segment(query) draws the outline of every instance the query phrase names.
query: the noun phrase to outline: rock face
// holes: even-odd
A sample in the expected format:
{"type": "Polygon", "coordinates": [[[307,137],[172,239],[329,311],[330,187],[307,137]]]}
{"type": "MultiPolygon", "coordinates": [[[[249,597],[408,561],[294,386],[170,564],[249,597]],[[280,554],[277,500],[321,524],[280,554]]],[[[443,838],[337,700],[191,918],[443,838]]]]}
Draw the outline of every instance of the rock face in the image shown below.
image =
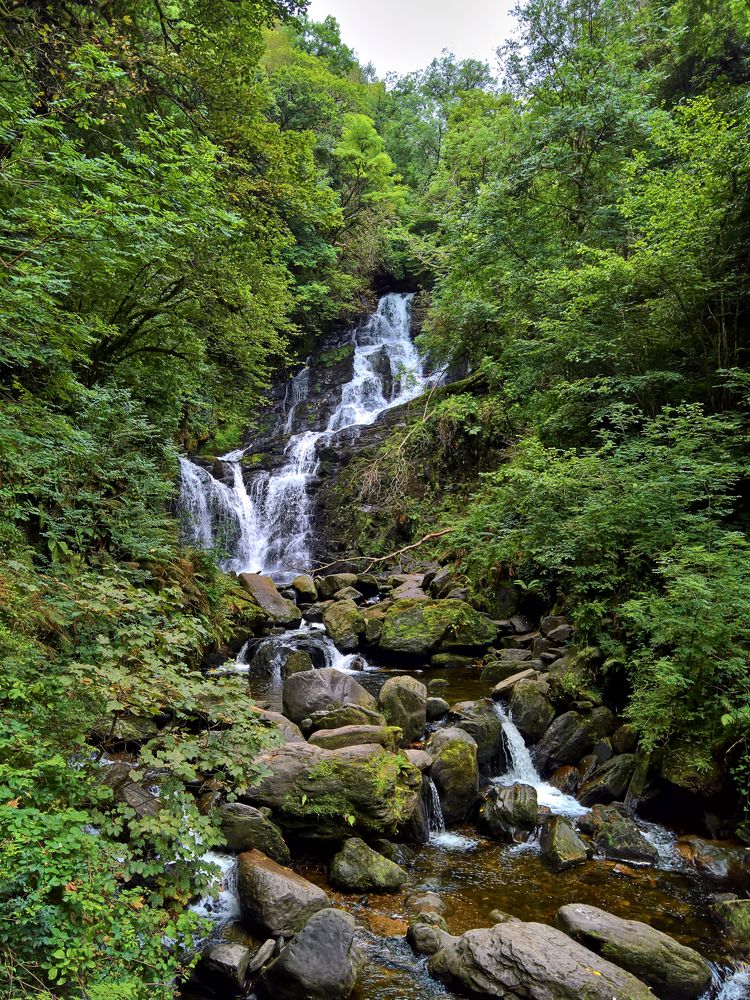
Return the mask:
{"type": "Polygon", "coordinates": [[[573,828],[571,823],[565,817],[557,815],[548,817],[544,823],[540,839],[541,856],[553,871],[562,871],[584,863],[587,859],[587,852],[585,844],[573,828]]]}
{"type": "Polygon", "coordinates": [[[294,603],[282,597],[271,578],[260,574],[242,573],[239,578],[243,587],[250,595],[252,599],[270,618],[274,625],[289,627],[295,627],[301,622],[302,614],[294,603]]]}
{"type": "Polygon", "coordinates": [[[461,702],[452,706],[452,710],[457,716],[454,726],[467,732],[477,743],[477,759],[479,767],[484,773],[497,773],[494,766],[502,753],[502,723],[489,699],[475,702],[461,702]]]}
{"type": "Polygon", "coordinates": [[[461,600],[437,600],[412,598],[397,600],[389,607],[386,613],[379,642],[381,649],[391,653],[401,653],[424,658],[434,652],[455,650],[484,648],[493,642],[497,634],[497,628],[492,621],[461,600]]]}
{"type": "Polygon", "coordinates": [[[428,749],[433,759],[431,774],[439,793],[443,813],[446,823],[456,823],[462,821],[473,807],[477,799],[478,783],[477,745],[473,738],[461,729],[453,728],[446,728],[435,733],[429,742],[428,749]]]}
{"type": "Polygon", "coordinates": [[[332,860],[330,868],[330,879],[333,884],[345,890],[355,892],[365,892],[372,891],[379,892],[394,891],[403,885],[407,877],[406,872],[397,864],[375,851],[358,838],[349,838],[332,860]]]}
{"type": "Polygon", "coordinates": [[[406,746],[421,737],[424,732],[426,721],[427,690],[424,684],[409,676],[390,677],[380,690],[379,699],[381,708],[387,720],[391,725],[400,727],[403,733],[403,745],[406,746]]]}
{"type": "Polygon", "coordinates": [[[538,823],[538,806],[536,790],[533,786],[521,783],[515,783],[508,786],[492,786],[488,792],[481,812],[482,820],[494,838],[509,842],[525,842],[538,823]]]}
{"type": "Polygon", "coordinates": [[[330,905],[325,892],[292,871],[275,863],[260,851],[254,850],[239,855],[238,891],[242,913],[245,919],[272,936],[289,936],[299,931],[313,914],[330,905]]]}
{"type": "Polygon", "coordinates": [[[361,959],[354,940],[355,922],[352,916],[340,910],[323,910],[311,917],[305,926],[262,973],[258,983],[258,991],[262,997],[272,1000],[338,1000],[349,997],[354,987],[361,959]]]}
{"type": "Polygon", "coordinates": [[[556,929],[542,924],[508,921],[486,929],[472,930],[449,942],[430,959],[430,970],[435,976],[471,993],[482,996],[526,1000],[653,1000],[653,995],[648,987],[629,973],[594,954],[556,929]]]}
{"type": "Polygon", "coordinates": [[[510,716],[528,744],[537,742],[547,729],[554,718],[555,711],[549,696],[549,685],[542,677],[528,677],[521,680],[514,686],[510,703],[510,716]]]}
{"type": "Polygon", "coordinates": [[[542,771],[551,772],[561,765],[575,763],[591,750],[597,740],[609,735],[615,729],[615,720],[611,712],[605,708],[598,708],[586,715],[573,711],[569,711],[555,719],[546,731],[536,749],[535,754],[537,765],[542,771]]]}
{"type": "Polygon", "coordinates": [[[395,752],[401,737],[401,731],[395,727],[360,725],[351,725],[333,729],[322,729],[315,732],[309,737],[309,744],[328,749],[338,749],[342,747],[369,744],[377,744],[395,752]]]}
{"type": "Polygon", "coordinates": [[[352,652],[359,647],[360,638],[365,632],[365,620],[354,601],[346,598],[335,602],[324,611],[322,620],[331,638],[338,648],[346,652],[352,652]]]}
{"type": "Polygon", "coordinates": [[[279,864],[289,864],[290,854],[280,829],[263,812],[252,806],[237,802],[224,804],[219,810],[220,822],[227,846],[231,851],[244,852],[257,849],[279,864]]]}
{"type": "Polygon", "coordinates": [[[669,936],[640,921],[623,919],[598,908],[581,904],[563,906],[557,913],[555,925],[575,940],[609,961],[632,973],[652,988],[660,1000],[693,1000],[706,990],[711,980],[711,971],[708,965],[696,951],[682,945],[669,936]]]}
{"type": "Polygon", "coordinates": [[[319,670],[294,674],[283,681],[282,698],[284,715],[297,724],[317,711],[323,711],[350,704],[361,706],[367,709],[376,710],[376,700],[350,675],[332,668],[326,668],[319,670]]]}
{"type": "Polygon", "coordinates": [[[421,791],[421,772],[402,755],[390,753],[382,747],[370,744],[327,750],[305,743],[286,745],[260,755],[259,762],[270,772],[254,787],[248,790],[247,797],[257,804],[271,807],[281,827],[313,838],[336,839],[351,836],[353,827],[346,817],[354,817],[354,828],[366,834],[387,835],[412,816],[421,791]]]}
{"type": "Polygon", "coordinates": [[[658,858],[658,851],[643,835],[633,821],[626,818],[613,806],[595,805],[587,816],[582,818],[579,824],[584,831],[593,835],[594,844],[597,850],[607,858],[618,860],[654,863],[658,858]]]}

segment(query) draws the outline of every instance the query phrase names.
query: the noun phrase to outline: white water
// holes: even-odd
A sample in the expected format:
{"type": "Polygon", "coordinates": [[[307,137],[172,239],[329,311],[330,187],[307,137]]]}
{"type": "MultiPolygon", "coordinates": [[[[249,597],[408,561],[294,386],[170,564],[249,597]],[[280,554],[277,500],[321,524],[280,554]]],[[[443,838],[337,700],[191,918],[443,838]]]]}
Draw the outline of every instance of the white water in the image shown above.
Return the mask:
{"type": "Polygon", "coordinates": [[[713,967],[714,977],[712,984],[700,1000],[748,1000],[750,996],[750,966],[745,965],[734,970],[726,968],[713,967]]]}
{"type": "Polygon", "coordinates": [[[506,712],[501,703],[495,701],[494,708],[501,722],[508,752],[511,759],[511,766],[506,773],[493,779],[494,783],[505,786],[520,783],[531,785],[536,789],[538,805],[548,807],[552,813],[572,817],[581,816],[590,811],[573,797],[565,794],[555,787],[542,779],[534,765],[529,751],[521,734],[506,712]]]}
{"type": "Polygon", "coordinates": [[[214,866],[219,871],[213,871],[208,868],[203,869],[204,873],[211,871],[212,880],[206,895],[196,902],[190,905],[189,909],[200,916],[211,920],[214,932],[226,924],[240,918],[240,907],[237,886],[238,863],[235,855],[209,850],[202,859],[204,864],[214,866]]]}
{"type": "MultiPolygon", "coordinates": [[[[240,450],[221,457],[232,484],[231,488],[185,458],[181,460],[181,506],[187,536],[194,544],[226,553],[221,565],[226,572],[260,572],[287,579],[309,566],[312,522],[307,487],[319,468],[319,443],[332,441],[339,432],[371,424],[386,410],[409,401],[421,393],[426,383],[421,362],[410,336],[411,293],[386,294],[363,327],[351,333],[354,350],[352,379],[341,388],[341,396],[323,431],[303,431],[290,437],[285,450],[285,464],[276,472],[255,475],[249,493],[243,480],[240,450]]],[[[309,392],[309,370],[305,367],[292,381],[285,400],[285,427],[287,434],[293,429],[295,409],[309,392]]]]}

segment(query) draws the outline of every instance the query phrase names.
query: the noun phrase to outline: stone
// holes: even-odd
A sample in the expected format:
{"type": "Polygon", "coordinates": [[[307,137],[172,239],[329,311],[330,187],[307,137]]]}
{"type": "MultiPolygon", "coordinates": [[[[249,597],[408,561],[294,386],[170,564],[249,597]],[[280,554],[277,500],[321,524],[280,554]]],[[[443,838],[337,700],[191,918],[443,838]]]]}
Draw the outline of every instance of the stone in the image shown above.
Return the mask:
{"type": "Polygon", "coordinates": [[[475,702],[469,701],[456,703],[450,710],[457,716],[453,726],[468,733],[477,743],[477,762],[480,770],[486,773],[497,773],[496,764],[503,754],[502,733],[502,723],[491,701],[487,699],[475,702]]]}
{"type": "Polygon", "coordinates": [[[239,943],[227,943],[214,944],[203,957],[200,964],[201,972],[218,977],[223,984],[240,988],[244,987],[248,972],[248,967],[253,954],[249,948],[239,943]]]}
{"type": "Polygon", "coordinates": [[[278,1000],[345,1000],[353,990],[362,960],[355,942],[355,920],[351,915],[337,909],[322,910],[312,916],[301,931],[281,951],[278,957],[264,969],[256,987],[261,997],[278,1000]]]}
{"type": "Polygon", "coordinates": [[[381,746],[370,744],[343,747],[334,751],[305,743],[287,745],[269,750],[259,755],[258,762],[266,772],[259,782],[247,790],[245,797],[253,803],[271,808],[275,819],[282,828],[314,839],[342,839],[357,831],[373,837],[392,834],[411,817],[421,792],[422,778],[420,771],[402,755],[391,753],[381,746]]]}
{"type": "Polygon", "coordinates": [[[591,812],[579,820],[579,828],[593,836],[594,845],[598,852],[613,860],[654,863],[658,860],[658,851],[643,835],[635,823],[621,814],[615,806],[597,805],[592,808],[591,812]]]}
{"type": "Polygon", "coordinates": [[[638,740],[638,735],[634,726],[628,723],[626,723],[616,729],[611,738],[612,746],[615,754],[632,753],[636,748],[638,740]]]}
{"type": "Polygon", "coordinates": [[[427,721],[435,721],[443,717],[450,709],[449,703],[443,698],[433,696],[427,698],[426,707],[426,713],[427,721]]]}
{"type": "Polygon", "coordinates": [[[287,743],[301,742],[305,742],[305,739],[297,725],[280,713],[269,710],[263,710],[259,716],[259,720],[274,730],[280,739],[287,743]]]}
{"type": "Polygon", "coordinates": [[[252,599],[269,617],[274,625],[291,628],[299,625],[302,619],[302,615],[294,602],[282,597],[272,579],[261,574],[249,573],[240,573],[239,578],[241,583],[252,599]]]}
{"type": "Polygon", "coordinates": [[[397,676],[388,678],[379,693],[379,701],[381,709],[387,720],[391,725],[400,727],[403,733],[402,745],[406,746],[423,736],[426,723],[427,689],[424,684],[410,676],[397,676]]]}
{"type": "Polygon", "coordinates": [[[316,602],[306,607],[304,616],[306,621],[310,623],[322,623],[324,614],[334,603],[333,599],[328,601],[316,602]]]}
{"type": "Polygon", "coordinates": [[[347,704],[330,709],[312,712],[309,716],[313,730],[330,729],[337,729],[349,726],[364,725],[382,727],[386,725],[385,717],[374,709],[370,709],[361,705],[351,704],[347,704]]]}
{"type": "Polygon", "coordinates": [[[475,740],[464,730],[456,728],[439,729],[431,738],[427,748],[433,759],[431,775],[438,790],[445,823],[456,823],[464,820],[477,801],[478,789],[477,746],[475,740]]]}
{"type": "Polygon", "coordinates": [[[750,899],[735,898],[718,900],[711,905],[710,910],[716,923],[726,937],[735,947],[738,951],[745,955],[750,955],[750,899]]]}
{"type": "Polygon", "coordinates": [[[582,805],[589,806],[599,803],[605,803],[622,800],[628,788],[636,766],[636,758],[634,754],[620,754],[609,759],[595,770],[590,778],[580,787],[579,798],[582,805]]]}
{"type": "Polygon", "coordinates": [[[289,936],[299,931],[313,914],[329,905],[329,901],[324,891],[287,868],[279,865],[257,849],[239,855],[237,888],[243,917],[254,926],[275,937],[282,935],[289,936]]]}
{"type": "Polygon", "coordinates": [[[514,633],[522,635],[531,633],[534,629],[534,622],[528,617],[525,615],[517,614],[510,617],[509,620],[510,625],[514,633]]]}
{"type": "Polygon", "coordinates": [[[313,603],[317,601],[317,590],[315,582],[311,576],[307,575],[299,575],[292,580],[291,585],[299,600],[305,603],[313,603]]]}
{"type": "Polygon", "coordinates": [[[510,716],[527,743],[536,743],[547,729],[554,718],[555,711],[549,696],[549,684],[541,677],[529,677],[520,680],[513,688],[510,703],[510,716]]]}
{"type": "Polygon", "coordinates": [[[324,668],[319,670],[295,674],[284,680],[282,691],[283,712],[286,717],[296,723],[311,717],[314,712],[321,711],[350,704],[358,705],[368,709],[376,710],[376,701],[351,675],[333,668],[324,668]]]}
{"type": "Polygon", "coordinates": [[[427,588],[432,597],[439,598],[449,591],[457,581],[458,577],[454,569],[448,566],[443,566],[432,575],[427,588]]]}
{"type": "Polygon", "coordinates": [[[562,907],[556,915],[555,926],[595,953],[634,975],[649,986],[661,1000],[693,1000],[703,994],[710,984],[712,976],[708,963],[694,950],[681,944],[668,935],[640,921],[621,918],[596,907],[582,904],[571,904],[562,907]]]}
{"type": "Polygon", "coordinates": [[[715,840],[707,840],[693,835],[678,840],[677,848],[682,857],[703,874],[720,881],[726,881],[739,888],[750,889],[750,849],[715,840]]]}
{"type": "Polygon", "coordinates": [[[430,665],[436,668],[443,669],[462,669],[472,667],[476,662],[476,657],[454,653],[435,653],[430,658],[430,665]]]}
{"type": "Polygon", "coordinates": [[[405,749],[404,755],[414,766],[418,767],[421,772],[426,772],[431,769],[433,761],[432,756],[424,750],[414,749],[405,749]]]}
{"type": "Polygon", "coordinates": [[[537,825],[538,805],[536,790],[533,786],[519,782],[506,786],[493,785],[489,789],[481,810],[481,819],[493,837],[506,842],[525,842],[537,825]]]}
{"type": "Polygon", "coordinates": [[[250,960],[247,970],[249,974],[256,972],[261,969],[268,963],[275,953],[276,949],[276,942],[274,938],[268,938],[260,947],[250,960]]]}
{"type": "Polygon", "coordinates": [[[348,600],[357,603],[364,600],[364,595],[357,589],[353,587],[346,587],[336,593],[334,600],[337,601],[348,600]]]}
{"type": "Polygon", "coordinates": [[[482,648],[492,644],[497,634],[497,628],[489,618],[476,611],[465,602],[456,600],[404,599],[395,601],[386,612],[379,642],[380,648],[389,653],[401,653],[417,657],[426,657],[435,652],[467,649],[482,648]]]}
{"type": "Polygon", "coordinates": [[[535,750],[535,761],[540,771],[549,773],[564,764],[573,764],[590,751],[596,741],[609,734],[615,729],[615,720],[611,712],[605,708],[597,708],[586,715],[573,711],[568,711],[554,720],[544,734],[535,750]]]}
{"type": "Polygon", "coordinates": [[[407,875],[403,868],[371,848],[359,838],[349,838],[332,860],[330,868],[330,880],[332,884],[346,891],[355,892],[381,892],[396,891],[406,882],[407,875]]]}
{"type": "Polygon", "coordinates": [[[545,637],[551,632],[559,627],[568,625],[569,623],[567,618],[557,615],[544,616],[540,622],[539,629],[540,633],[545,637]]]}
{"type": "Polygon", "coordinates": [[[321,600],[326,600],[334,597],[338,592],[346,587],[355,587],[357,582],[357,575],[352,573],[338,573],[325,576],[318,577],[316,582],[318,595],[321,600]]]}
{"type": "Polygon", "coordinates": [[[394,753],[401,740],[401,732],[398,727],[363,725],[350,725],[334,729],[319,729],[309,737],[309,744],[328,749],[335,749],[348,746],[368,744],[376,744],[382,746],[394,753]]]}
{"type": "Polygon", "coordinates": [[[279,864],[288,864],[290,860],[290,853],[279,827],[257,808],[240,802],[223,804],[219,809],[219,820],[227,849],[239,853],[257,849],[279,864]]]}
{"type": "Polygon", "coordinates": [[[516,684],[525,679],[534,677],[537,673],[536,669],[532,668],[526,668],[520,671],[517,671],[496,684],[491,693],[491,697],[495,700],[499,700],[508,697],[511,693],[516,684]]]}
{"type": "Polygon", "coordinates": [[[360,638],[365,634],[365,621],[356,604],[350,600],[336,601],[323,612],[323,623],[331,639],[339,649],[345,652],[355,651],[359,646],[360,638]]]}
{"type": "Polygon", "coordinates": [[[163,805],[160,799],[142,784],[131,779],[130,774],[134,765],[124,761],[117,761],[111,764],[106,765],[103,771],[103,782],[113,789],[115,800],[126,805],[133,810],[136,819],[155,818],[161,810],[163,805]]]}
{"type": "Polygon", "coordinates": [[[373,597],[378,595],[380,588],[378,581],[374,575],[366,574],[357,574],[355,588],[367,597],[373,597]]]}
{"type": "Polygon", "coordinates": [[[581,773],[577,768],[570,765],[563,765],[555,770],[549,779],[549,783],[565,794],[575,796],[580,785],[581,781],[581,773]]]}
{"type": "Polygon", "coordinates": [[[551,642],[557,644],[561,644],[569,642],[573,634],[573,630],[571,626],[566,624],[561,624],[547,632],[546,638],[551,642]]]}
{"type": "Polygon", "coordinates": [[[568,819],[558,814],[547,818],[543,824],[540,840],[541,855],[543,859],[553,871],[562,871],[584,863],[587,859],[587,852],[586,845],[578,835],[568,819]]]}
{"type": "Polygon", "coordinates": [[[282,679],[297,673],[309,671],[313,670],[313,664],[310,655],[306,652],[302,650],[293,650],[285,658],[281,668],[282,679]]]}
{"type": "Polygon", "coordinates": [[[157,736],[160,730],[154,718],[150,716],[139,716],[135,714],[125,712],[115,720],[110,716],[99,719],[91,731],[98,740],[117,743],[140,743],[145,742],[157,736]]]}
{"type": "Polygon", "coordinates": [[[434,891],[428,890],[418,890],[409,894],[405,901],[407,911],[411,913],[436,915],[443,916],[449,916],[452,911],[452,906],[449,901],[434,891]]]}
{"type": "Polygon", "coordinates": [[[486,929],[471,930],[452,940],[430,958],[429,967],[432,974],[451,985],[483,997],[512,998],[539,1000],[653,1000],[653,995],[648,987],[629,973],[596,955],[555,928],[533,922],[507,921],[486,929]]]}
{"type": "Polygon", "coordinates": [[[392,599],[412,599],[425,600],[429,597],[417,582],[413,581],[408,581],[401,584],[393,589],[391,595],[392,599]]]}
{"type": "Polygon", "coordinates": [[[407,932],[407,939],[412,948],[417,954],[432,955],[448,944],[452,939],[448,933],[444,921],[441,917],[431,914],[422,914],[410,921],[407,932]],[[440,923],[433,922],[434,919],[440,923]]]}

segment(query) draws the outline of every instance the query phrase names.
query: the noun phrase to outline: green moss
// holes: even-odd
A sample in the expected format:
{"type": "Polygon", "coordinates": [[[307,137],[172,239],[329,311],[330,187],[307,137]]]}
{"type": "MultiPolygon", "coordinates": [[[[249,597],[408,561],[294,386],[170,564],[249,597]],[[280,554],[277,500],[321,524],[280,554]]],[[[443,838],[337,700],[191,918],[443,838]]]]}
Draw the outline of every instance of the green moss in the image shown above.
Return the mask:
{"type": "Polygon", "coordinates": [[[333,348],[319,355],[316,362],[317,367],[331,368],[353,356],[354,350],[352,345],[348,344],[337,348],[333,348]]]}

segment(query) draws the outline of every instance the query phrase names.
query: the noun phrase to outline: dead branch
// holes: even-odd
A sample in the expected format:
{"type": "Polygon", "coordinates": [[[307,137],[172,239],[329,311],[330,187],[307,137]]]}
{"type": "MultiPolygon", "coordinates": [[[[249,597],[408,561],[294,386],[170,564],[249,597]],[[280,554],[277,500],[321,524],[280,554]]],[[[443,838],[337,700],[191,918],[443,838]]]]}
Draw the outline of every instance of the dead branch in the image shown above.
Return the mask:
{"type": "Polygon", "coordinates": [[[363,572],[368,572],[376,565],[393,559],[411,550],[418,548],[427,542],[443,536],[453,531],[453,528],[447,528],[440,531],[427,534],[417,542],[407,545],[384,556],[375,558],[368,556],[363,556],[346,558],[342,558],[319,566],[312,570],[313,575],[318,574],[325,570],[338,565],[343,562],[355,562],[364,561],[369,563],[363,572]]]}

